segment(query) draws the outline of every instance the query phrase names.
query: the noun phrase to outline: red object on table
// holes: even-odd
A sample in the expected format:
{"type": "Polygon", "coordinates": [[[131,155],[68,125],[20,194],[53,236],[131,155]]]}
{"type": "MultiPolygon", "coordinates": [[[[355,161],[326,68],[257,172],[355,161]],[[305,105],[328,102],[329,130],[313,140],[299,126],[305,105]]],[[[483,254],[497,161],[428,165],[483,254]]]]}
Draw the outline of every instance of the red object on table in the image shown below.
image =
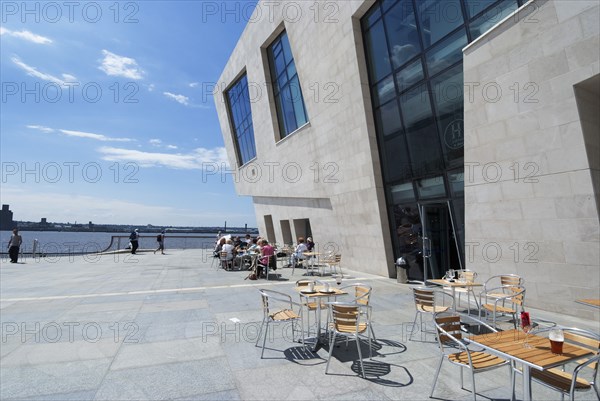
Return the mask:
{"type": "Polygon", "coordinates": [[[528,326],[530,326],[530,317],[528,312],[522,311],[520,314],[521,322],[521,326],[522,328],[528,326]]]}

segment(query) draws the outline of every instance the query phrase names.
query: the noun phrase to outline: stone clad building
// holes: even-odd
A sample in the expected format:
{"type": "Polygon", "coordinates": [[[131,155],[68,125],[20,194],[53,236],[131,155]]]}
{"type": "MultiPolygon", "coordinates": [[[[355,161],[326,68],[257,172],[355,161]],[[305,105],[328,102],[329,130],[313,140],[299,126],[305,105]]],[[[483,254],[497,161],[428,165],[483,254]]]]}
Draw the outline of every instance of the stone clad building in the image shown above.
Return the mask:
{"type": "Polygon", "coordinates": [[[221,75],[215,99],[230,166],[237,173],[236,192],[253,198],[260,232],[278,244],[294,243],[299,236],[313,235],[319,251],[342,253],[342,266],[392,278],[396,273],[394,261],[401,256],[408,262],[408,278],[417,281],[443,275],[448,268],[466,268],[478,272],[480,282],[495,274],[516,273],[526,278],[527,305],[589,317],[596,313],[572,302],[579,298],[597,298],[600,284],[599,197],[599,5],[598,1],[523,0],[358,0],[318,2],[259,2],[221,75]]]}

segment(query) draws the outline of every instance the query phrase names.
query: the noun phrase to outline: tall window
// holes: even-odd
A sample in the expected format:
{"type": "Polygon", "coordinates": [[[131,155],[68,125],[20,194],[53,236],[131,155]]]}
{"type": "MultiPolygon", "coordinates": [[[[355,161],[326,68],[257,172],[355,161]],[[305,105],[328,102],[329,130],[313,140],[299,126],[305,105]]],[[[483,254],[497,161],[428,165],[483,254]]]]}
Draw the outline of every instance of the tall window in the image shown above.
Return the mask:
{"type": "Polygon", "coordinates": [[[291,51],[287,33],[283,32],[268,48],[268,56],[270,67],[272,80],[280,134],[282,138],[294,131],[298,128],[307,123],[308,119],[293,57],[291,51]]]}
{"type": "Polygon", "coordinates": [[[247,78],[245,73],[226,93],[228,103],[229,113],[233,130],[238,161],[242,165],[253,159],[256,155],[255,143],[252,120],[247,78]]]}

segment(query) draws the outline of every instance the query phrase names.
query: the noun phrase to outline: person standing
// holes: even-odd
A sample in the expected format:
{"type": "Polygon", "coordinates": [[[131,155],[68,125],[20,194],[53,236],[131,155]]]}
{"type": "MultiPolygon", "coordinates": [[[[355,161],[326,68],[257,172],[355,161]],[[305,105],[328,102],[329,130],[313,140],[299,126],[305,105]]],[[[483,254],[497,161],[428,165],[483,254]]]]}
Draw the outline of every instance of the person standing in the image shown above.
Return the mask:
{"type": "Polygon", "coordinates": [[[156,254],[156,252],[160,250],[162,255],[166,254],[164,252],[164,246],[165,230],[162,230],[160,234],[157,235],[158,248],[154,251],[154,254],[156,254]]]}
{"type": "Polygon", "coordinates": [[[19,250],[22,243],[22,237],[18,233],[18,229],[14,228],[10,239],[8,243],[8,251],[11,263],[17,263],[18,260],[19,250]]]}
{"type": "Polygon", "coordinates": [[[138,229],[135,229],[130,235],[129,240],[130,238],[131,248],[131,254],[136,254],[136,250],[137,250],[139,246],[139,241],[138,243],[139,238],[138,229]]]}

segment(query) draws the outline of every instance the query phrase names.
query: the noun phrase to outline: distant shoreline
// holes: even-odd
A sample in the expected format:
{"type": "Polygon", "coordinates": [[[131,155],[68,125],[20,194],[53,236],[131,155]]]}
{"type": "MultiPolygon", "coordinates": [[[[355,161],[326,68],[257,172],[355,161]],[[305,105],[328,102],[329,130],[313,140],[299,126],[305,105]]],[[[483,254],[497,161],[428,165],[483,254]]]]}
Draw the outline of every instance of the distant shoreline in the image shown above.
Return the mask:
{"type": "MultiPolygon", "coordinates": [[[[231,227],[226,230],[217,228],[208,227],[188,228],[166,227],[168,228],[156,227],[147,227],[133,226],[135,225],[124,227],[94,227],[90,228],[86,227],[34,227],[22,226],[17,224],[17,228],[21,231],[57,232],[88,232],[111,233],[129,233],[136,228],[142,233],[157,233],[165,230],[166,233],[188,233],[215,234],[219,232],[224,234],[231,233],[240,233],[257,234],[259,231],[255,228],[231,227]]],[[[13,229],[4,229],[0,231],[10,231],[13,229]]]]}

